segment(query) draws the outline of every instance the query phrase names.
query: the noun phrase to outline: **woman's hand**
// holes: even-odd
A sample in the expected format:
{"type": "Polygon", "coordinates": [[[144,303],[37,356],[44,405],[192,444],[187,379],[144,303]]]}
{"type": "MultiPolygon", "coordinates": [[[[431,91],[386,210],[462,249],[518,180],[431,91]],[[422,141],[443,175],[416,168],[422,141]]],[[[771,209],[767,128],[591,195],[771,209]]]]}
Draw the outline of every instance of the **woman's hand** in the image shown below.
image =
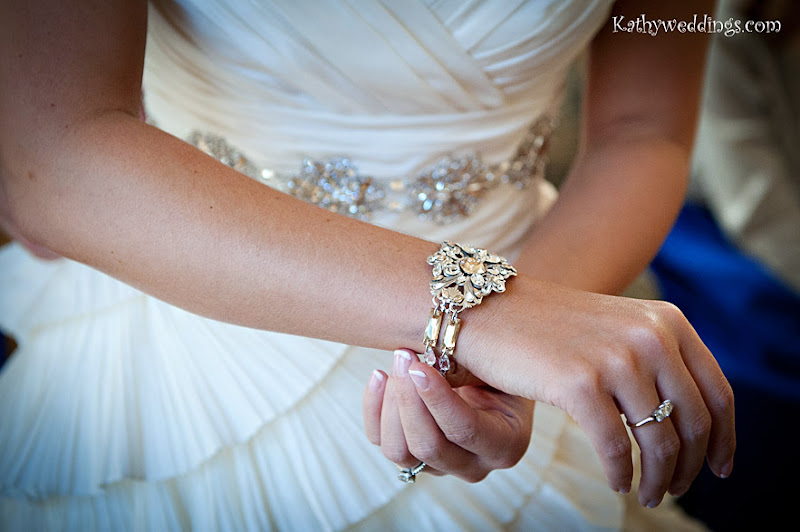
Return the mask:
{"type": "Polygon", "coordinates": [[[511,467],[521,459],[529,444],[532,425],[533,401],[509,395],[487,386],[463,386],[455,389],[433,368],[419,362],[413,352],[399,349],[395,354],[391,378],[376,370],[364,391],[363,414],[367,437],[374,445],[379,445],[387,458],[402,467],[410,468],[424,461],[428,467],[423,471],[436,475],[451,474],[470,482],[478,482],[487,476],[492,470],[511,467]]]}
{"type": "Polygon", "coordinates": [[[603,464],[609,484],[615,491],[628,492],[632,480],[631,445],[621,412],[633,423],[648,417],[663,400],[670,399],[676,408],[671,417],[661,423],[651,423],[632,430],[641,449],[642,477],[639,489],[639,503],[651,507],[658,504],[667,490],[677,495],[686,491],[707,457],[710,467],[720,478],[731,474],[735,444],[733,396],[731,389],[715,360],[681,312],[672,304],[588,293],[547,284],[522,275],[509,282],[506,294],[489,296],[480,307],[462,313],[461,337],[455,354],[456,360],[485,382],[505,392],[552,404],[568,412],[590,436],[603,464]]]}

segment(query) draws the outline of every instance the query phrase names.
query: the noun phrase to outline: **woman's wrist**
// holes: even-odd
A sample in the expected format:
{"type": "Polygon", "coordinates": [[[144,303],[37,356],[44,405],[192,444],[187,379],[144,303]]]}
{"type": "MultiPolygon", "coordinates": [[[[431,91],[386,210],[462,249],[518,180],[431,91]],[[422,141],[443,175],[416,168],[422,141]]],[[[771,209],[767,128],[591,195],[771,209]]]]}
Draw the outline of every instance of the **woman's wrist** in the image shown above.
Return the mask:
{"type": "Polygon", "coordinates": [[[445,240],[436,252],[427,258],[427,262],[432,268],[432,279],[430,283],[430,292],[434,299],[424,337],[424,360],[428,365],[437,367],[444,376],[449,372],[454,364],[452,360],[456,347],[461,325],[460,313],[481,304],[485,296],[504,292],[506,281],[518,273],[503,257],[491,253],[485,249],[462,245],[445,240]]]}
{"type": "Polygon", "coordinates": [[[513,324],[509,318],[511,309],[524,287],[520,286],[526,283],[523,277],[517,277],[508,283],[507,290],[501,297],[488,298],[479,308],[473,309],[464,315],[462,328],[456,362],[482,380],[494,386],[505,390],[506,383],[496,381],[496,376],[505,372],[498,372],[498,365],[504,365],[502,341],[509,338],[509,330],[513,324]]]}
{"type": "Polygon", "coordinates": [[[484,299],[481,304],[460,314],[461,324],[457,350],[454,356],[455,362],[460,371],[465,370],[484,382],[509,393],[530,396],[519,389],[513,377],[516,374],[513,357],[507,356],[514,341],[515,331],[523,325],[523,320],[517,319],[523,313],[532,312],[527,307],[536,296],[538,282],[530,277],[521,275],[508,280],[505,293],[499,294],[492,294],[484,299]]]}

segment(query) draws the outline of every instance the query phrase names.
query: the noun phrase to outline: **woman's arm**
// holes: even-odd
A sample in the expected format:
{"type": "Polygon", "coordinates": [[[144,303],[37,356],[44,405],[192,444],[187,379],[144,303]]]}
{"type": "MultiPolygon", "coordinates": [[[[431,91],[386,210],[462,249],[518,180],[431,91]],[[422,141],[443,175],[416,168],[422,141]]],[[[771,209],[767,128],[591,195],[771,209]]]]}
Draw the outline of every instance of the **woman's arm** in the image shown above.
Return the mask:
{"type": "MultiPolygon", "coordinates": [[[[708,37],[703,34],[660,31],[656,37],[641,33],[613,32],[614,24],[610,18],[592,43],[584,102],[581,145],[576,161],[554,207],[532,232],[516,265],[522,272],[580,289],[616,294],[626,287],[653,257],[672,225],[683,200],[687,181],[708,37]]],[[[611,16],[624,16],[624,23],[644,13],[648,20],[692,20],[693,14],[713,13],[713,2],[647,2],[617,1],[611,16]]]]}
{"type": "MultiPolygon", "coordinates": [[[[481,342],[484,349],[468,349],[458,359],[483,378],[507,391],[544,399],[568,411],[593,438],[613,489],[625,491],[631,484],[630,444],[622,423],[609,422],[619,410],[636,420],[664,398],[683,397],[681,418],[671,425],[634,431],[642,450],[643,476],[638,497],[643,505],[654,506],[666,490],[681,495],[700,469],[706,449],[712,469],[721,476],[729,475],[734,441],[730,411],[731,393],[713,359],[674,306],[599,297],[587,307],[587,295],[575,294],[583,303],[573,309],[559,290],[559,308],[524,314],[508,313],[511,298],[544,303],[550,297],[524,293],[526,280],[511,281],[505,301],[492,298],[465,329],[463,342],[481,342]],[[627,337],[641,349],[636,355],[606,344],[605,331],[615,330],[616,339],[627,337]],[[491,335],[492,328],[526,332],[538,342],[520,345],[517,334],[500,338],[491,335]],[[579,317],[590,308],[598,314],[590,320],[579,317]],[[561,338],[561,343],[545,345],[550,334],[561,338]],[[593,337],[583,327],[589,322],[599,334],[593,337]],[[499,357],[482,356],[489,349],[504,354],[499,357]],[[617,321],[621,313],[629,313],[622,323],[617,321]],[[482,331],[488,317],[495,320],[482,331]],[[606,319],[617,322],[608,329],[606,319]]],[[[611,20],[593,43],[580,155],[555,207],[533,231],[517,264],[519,271],[583,290],[614,293],[623,289],[652,257],[673,222],[685,190],[707,39],[689,34],[636,35],[614,34],[611,20]]],[[[394,461],[410,467],[420,459],[465,478],[481,478],[495,466],[484,456],[520,457],[500,440],[463,460],[448,464],[444,451],[460,441],[464,423],[479,431],[478,412],[458,420],[460,428],[450,435],[450,417],[435,430],[420,433],[414,422],[425,409],[407,376],[393,372],[381,410],[375,407],[385,388],[366,389],[365,414],[368,435],[394,461]],[[409,427],[401,426],[400,418],[411,420],[409,427]]],[[[683,6],[624,5],[618,2],[614,15],[638,16],[642,9],[650,20],[667,19],[690,20],[694,13],[683,6]]],[[[445,405],[428,406],[432,413],[453,407],[459,400],[451,392],[445,405]]],[[[426,368],[415,362],[411,367],[422,373],[426,368]]],[[[711,6],[694,6],[701,14],[711,6]]]]}
{"type": "Polygon", "coordinates": [[[10,231],[69,258],[86,263],[173,304],[206,316],[243,325],[387,349],[417,344],[429,311],[429,269],[424,258],[437,249],[436,245],[333,214],[290,197],[247,178],[179,140],[137,120],[146,29],[146,2],[50,2],[3,2],[1,21],[0,157],[2,176],[2,206],[10,231]]]}

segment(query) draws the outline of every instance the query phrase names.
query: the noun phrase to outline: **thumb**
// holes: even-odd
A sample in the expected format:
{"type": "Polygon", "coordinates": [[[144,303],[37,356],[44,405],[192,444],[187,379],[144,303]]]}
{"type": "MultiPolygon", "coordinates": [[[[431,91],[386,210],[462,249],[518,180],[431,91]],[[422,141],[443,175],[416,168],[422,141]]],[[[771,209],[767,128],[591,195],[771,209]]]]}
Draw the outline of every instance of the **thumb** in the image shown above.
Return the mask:
{"type": "Polygon", "coordinates": [[[431,414],[445,432],[448,425],[452,424],[454,418],[465,420],[474,418],[475,412],[464,400],[460,395],[456,393],[446,379],[436,369],[418,361],[414,361],[409,368],[409,375],[417,390],[418,395],[423,401],[431,414]]]}

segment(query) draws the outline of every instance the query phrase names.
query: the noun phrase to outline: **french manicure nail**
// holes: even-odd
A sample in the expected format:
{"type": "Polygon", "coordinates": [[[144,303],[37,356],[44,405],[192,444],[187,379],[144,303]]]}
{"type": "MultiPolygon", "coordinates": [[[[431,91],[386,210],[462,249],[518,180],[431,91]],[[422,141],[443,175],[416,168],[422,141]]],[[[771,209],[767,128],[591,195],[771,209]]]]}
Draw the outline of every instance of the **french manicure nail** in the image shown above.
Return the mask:
{"type": "Polygon", "coordinates": [[[408,372],[410,376],[416,387],[422,390],[427,390],[429,383],[428,379],[424,372],[417,370],[409,370],[408,372]]]}
{"type": "Polygon", "coordinates": [[[377,370],[373,370],[369,383],[370,389],[374,391],[379,389],[381,385],[384,380],[383,374],[377,370]]]}
{"type": "Polygon", "coordinates": [[[688,485],[687,487],[683,487],[673,490],[669,491],[671,495],[675,497],[679,497],[685,494],[688,490],[688,485]]]}
{"type": "Polygon", "coordinates": [[[407,351],[402,350],[398,350],[394,352],[395,356],[393,368],[394,374],[397,376],[402,376],[406,374],[411,362],[411,358],[407,351]]]}
{"type": "Polygon", "coordinates": [[[733,462],[732,460],[723,466],[720,472],[719,477],[723,479],[728,478],[730,475],[732,471],[733,467],[733,462]]]}
{"type": "Polygon", "coordinates": [[[648,508],[652,509],[656,507],[660,504],[661,500],[660,498],[658,499],[654,499],[648,502],[646,506],[648,508]]]}

